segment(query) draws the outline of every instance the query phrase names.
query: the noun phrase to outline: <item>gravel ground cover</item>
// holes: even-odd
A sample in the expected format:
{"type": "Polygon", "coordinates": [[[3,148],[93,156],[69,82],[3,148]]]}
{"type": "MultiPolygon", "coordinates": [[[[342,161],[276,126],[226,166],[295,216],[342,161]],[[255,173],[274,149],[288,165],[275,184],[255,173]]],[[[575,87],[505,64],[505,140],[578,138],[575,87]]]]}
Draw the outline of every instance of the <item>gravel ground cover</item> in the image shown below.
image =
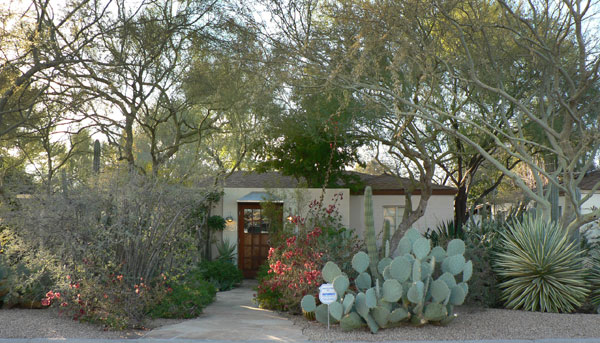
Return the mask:
{"type": "MultiPolygon", "coordinates": [[[[517,311],[498,309],[485,309],[466,307],[456,309],[459,317],[446,327],[429,325],[419,328],[407,326],[381,330],[373,336],[367,329],[344,333],[337,325],[332,325],[328,332],[327,327],[316,322],[309,322],[298,316],[289,316],[308,339],[316,341],[363,341],[426,340],[465,340],[488,339],[532,339],[555,338],[600,338],[600,314],[560,314],[517,311]]],[[[59,317],[55,312],[48,310],[31,310],[14,309],[10,310],[0,310],[0,338],[40,338],[63,339],[74,338],[133,339],[142,337],[148,331],[140,330],[133,330],[118,332],[104,330],[101,326],[77,322],[65,317],[59,317]]],[[[170,320],[162,319],[149,322],[148,329],[179,323],[184,320],[170,320]]]]}
{"type": "MultiPolygon", "coordinates": [[[[11,309],[9,310],[0,310],[0,338],[39,338],[62,339],[76,338],[89,339],[97,338],[110,339],[139,338],[147,332],[143,330],[111,331],[104,330],[103,326],[86,323],[81,323],[73,320],[67,317],[58,316],[57,312],[50,310],[18,309],[11,309]]],[[[165,325],[175,324],[181,322],[182,320],[159,319],[148,322],[148,329],[154,328],[165,325]]]]}
{"type": "Polygon", "coordinates": [[[565,314],[530,312],[501,309],[487,309],[464,307],[457,308],[458,318],[446,326],[440,326],[428,325],[418,328],[408,325],[395,328],[381,330],[376,334],[372,334],[366,329],[358,331],[344,332],[336,324],[328,331],[327,326],[316,322],[308,322],[302,317],[294,318],[295,324],[303,326],[303,333],[308,339],[318,341],[361,341],[428,340],[466,340],[489,339],[532,339],[555,338],[600,338],[600,314],[565,314]]]}

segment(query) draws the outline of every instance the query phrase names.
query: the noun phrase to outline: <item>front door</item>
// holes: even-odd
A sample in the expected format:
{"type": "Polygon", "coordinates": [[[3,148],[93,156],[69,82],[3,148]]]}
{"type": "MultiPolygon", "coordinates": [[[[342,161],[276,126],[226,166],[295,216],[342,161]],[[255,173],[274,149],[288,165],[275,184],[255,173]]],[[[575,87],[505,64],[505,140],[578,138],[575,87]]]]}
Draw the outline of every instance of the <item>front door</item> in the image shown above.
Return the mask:
{"type": "Polygon", "coordinates": [[[270,221],[264,214],[264,212],[259,203],[238,203],[238,265],[246,278],[254,278],[259,268],[267,259],[269,248],[269,237],[270,221]]]}

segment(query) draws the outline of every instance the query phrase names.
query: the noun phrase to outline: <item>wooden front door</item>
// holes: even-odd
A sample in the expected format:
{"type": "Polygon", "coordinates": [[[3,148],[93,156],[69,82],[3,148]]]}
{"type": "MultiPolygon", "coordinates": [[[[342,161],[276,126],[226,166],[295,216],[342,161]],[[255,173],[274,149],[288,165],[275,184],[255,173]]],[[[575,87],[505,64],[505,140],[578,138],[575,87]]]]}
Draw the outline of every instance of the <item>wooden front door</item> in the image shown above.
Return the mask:
{"type": "Polygon", "coordinates": [[[238,265],[246,278],[254,278],[258,270],[259,266],[265,262],[268,256],[269,247],[269,231],[271,224],[268,218],[264,214],[259,203],[238,203],[238,265]]]}

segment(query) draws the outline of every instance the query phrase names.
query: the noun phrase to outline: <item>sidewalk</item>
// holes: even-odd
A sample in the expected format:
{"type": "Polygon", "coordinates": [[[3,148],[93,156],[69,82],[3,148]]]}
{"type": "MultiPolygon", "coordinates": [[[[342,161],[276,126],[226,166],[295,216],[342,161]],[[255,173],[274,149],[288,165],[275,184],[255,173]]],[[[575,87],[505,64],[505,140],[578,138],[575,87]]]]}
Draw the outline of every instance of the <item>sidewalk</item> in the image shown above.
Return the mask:
{"type": "Polygon", "coordinates": [[[293,325],[292,321],[282,317],[271,311],[258,308],[252,301],[254,292],[252,288],[256,285],[255,281],[245,280],[241,287],[217,294],[217,300],[206,308],[200,317],[177,324],[163,327],[151,331],[142,338],[145,339],[182,339],[219,341],[286,342],[307,342],[307,339],[303,337],[301,328],[293,325]]]}

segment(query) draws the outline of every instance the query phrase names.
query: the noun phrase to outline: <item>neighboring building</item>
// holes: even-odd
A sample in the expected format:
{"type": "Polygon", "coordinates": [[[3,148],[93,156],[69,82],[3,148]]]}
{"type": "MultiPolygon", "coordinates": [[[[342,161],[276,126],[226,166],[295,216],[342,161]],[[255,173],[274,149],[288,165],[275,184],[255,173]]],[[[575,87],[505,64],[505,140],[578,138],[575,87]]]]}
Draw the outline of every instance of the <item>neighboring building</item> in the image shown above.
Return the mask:
{"type": "MultiPolygon", "coordinates": [[[[250,172],[235,172],[223,182],[224,195],[219,203],[214,206],[213,213],[229,219],[222,238],[238,244],[238,265],[247,277],[253,277],[259,265],[263,263],[268,253],[268,223],[259,204],[267,200],[275,204],[281,204],[283,220],[289,216],[298,216],[305,217],[309,210],[310,203],[320,199],[322,192],[321,188],[301,188],[295,178],[272,172],[258,174],[250,172]]],[[[382,231],[384,220],[389,221],[393,229],[400,223],[405,203],[404,194],[404,180],[391,175],[371,175],[351,172],[360,177],[364,185],[372,186],[375,228],[378,232],[382,231]]],[[[343,225],[356,231],[360,237],[364,233],[364,200],[363,191],[352,192],[347,188],[327,189],[323,200],[325,208],[335,203],[343,225]]],[[[423,232],[453,218],[453,200],[456,189],[444,186],[435,186],[424,215],[414,226],[423,232]]],[[[413,206],[417,206],[420,196],[417,191],[412,198],[413,206]]]]}

